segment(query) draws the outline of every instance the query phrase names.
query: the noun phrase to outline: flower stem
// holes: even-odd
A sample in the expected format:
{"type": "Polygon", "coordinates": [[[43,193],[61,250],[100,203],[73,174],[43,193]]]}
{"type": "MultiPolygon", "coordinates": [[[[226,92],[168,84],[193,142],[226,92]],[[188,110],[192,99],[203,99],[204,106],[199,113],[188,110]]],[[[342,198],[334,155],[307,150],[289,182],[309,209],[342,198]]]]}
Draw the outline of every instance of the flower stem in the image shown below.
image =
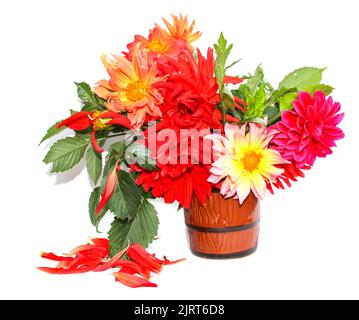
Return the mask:
{"type": "Polygon", "coordinates": [[[127,135],[125,134],[127,133],[123,132],[121,133],[120,133],[112,135],[106,136],[107,137],[98,138],[97,141],[100,141],[115,137],[127,135]]]}

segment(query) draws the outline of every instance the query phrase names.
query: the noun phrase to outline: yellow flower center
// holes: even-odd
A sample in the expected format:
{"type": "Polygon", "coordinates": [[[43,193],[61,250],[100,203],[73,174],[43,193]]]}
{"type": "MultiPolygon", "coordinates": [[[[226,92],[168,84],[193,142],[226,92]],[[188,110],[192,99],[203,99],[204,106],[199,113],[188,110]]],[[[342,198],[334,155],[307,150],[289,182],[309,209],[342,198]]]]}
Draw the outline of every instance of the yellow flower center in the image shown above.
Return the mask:
{"type": "Polygon", "coordinates": [[[163,53],[167,51],[168,49],[168,43],[167,43],[163,41],[157,40],[153,40],[148,43],[148,49],[155,52],[159,53],[163,53]]]}
{"type": "Polygon", "coordinates": [[[130,83],[127,85],[126,90],[126,97],[131,101],[137,101],[142,99],[147,93],[148,86],[138,81],[139,82],[130,83]]]}
{"type": "Polygon", "coordinates": [[[258,169],[258,167],[262,157],[262,155],[257,153],[253,151],[247,151],[243,156],[240,161],[241,161],[243,166],[245,170],[251,172],[257,169],[258,169]]]}
{"type": "MultiPolygon", "coordinates": [[[[107,123],[112,120],[109,118],[98,118],[93,122],[93,126],[95,130],[101,130],[107,127],[108,126],[107,123]]],[[[94,111],[92,114],[93,119],[94,118],[96,118],[105,112],[98,111],[94,111]]]]}

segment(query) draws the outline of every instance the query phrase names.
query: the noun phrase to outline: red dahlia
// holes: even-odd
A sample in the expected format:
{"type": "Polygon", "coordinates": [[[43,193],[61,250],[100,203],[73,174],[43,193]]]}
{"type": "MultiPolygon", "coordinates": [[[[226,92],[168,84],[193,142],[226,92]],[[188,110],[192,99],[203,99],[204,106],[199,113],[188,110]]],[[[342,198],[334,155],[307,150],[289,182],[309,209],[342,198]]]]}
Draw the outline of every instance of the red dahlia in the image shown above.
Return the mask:
{"type": "Polygon", "coordinates": [[[167,70],[162,70],[169,75],[165,83],[161,83],[161,88],[164,87],[163,93],[164,97],[164,101],[161,107],[163,118],[162,122],[166,123],[166,127],[189,128],[194,128],[198,129],[207,128],[220,128],[222,127],[216,106],[219,101],[218,86],[214,73],[214,64],[213,49],[208,49],[206,58],[197,50],[198,63],[192,53],[188,51],[183,53],[178,60],[170,60],[166,66],[167,70]]]}

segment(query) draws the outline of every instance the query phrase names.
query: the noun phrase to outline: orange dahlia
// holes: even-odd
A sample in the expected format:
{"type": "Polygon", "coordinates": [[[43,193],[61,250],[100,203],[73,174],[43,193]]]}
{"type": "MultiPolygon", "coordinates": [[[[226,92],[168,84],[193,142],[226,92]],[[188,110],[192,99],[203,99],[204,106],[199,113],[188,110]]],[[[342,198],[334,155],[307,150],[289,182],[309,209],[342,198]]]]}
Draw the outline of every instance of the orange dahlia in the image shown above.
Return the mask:
{"type": "MultiPolygon", "coordinates": [[[[173,24],[169,23],[166,19],[163,18],[163,22],[164,22],[168,30],[168,38],[170,39],[183,40],[188,44],[189,48],[193,50],[191,43],[197,40],[201,36],[201,32],[198,31],[194,32],[195,21],[193,21],[189,24],[187,15],[183,17],[181,13],[179,17],[172,15],[173,24]]],[[[157,24],[156,25],[157,28],[161,28],[157,24]]]]}
{"type": "Polygon", "coordinates": [[[98,86],[93,91],[100,97],[107,101],[106,106],[108,110],[115,112],[127,112],[130,120],[132,128],[140,128],[144,122],[147,114],[150,119],[158,119],[161,115],[160,106],[163,99],[159,89],[154,86],[165,78],[158,76],[156,63],[146,52],[139,50],[139,46],[136,46],[131,61],[122,56],[118,56],[114,55],[112,60],[103,55],[102,60],[110,78],[109,80],[102,80],[98,82],[98,86]]]}
{"type": "Polygon", "coordinates": [[[163,28],[157,24],[149,33],[148,38],[136,34],[134,41],[128,44],[129,53],[126,54],[127,58],[131,58],[135,47],[139,44],[141,49],[145,49],[155,56],[156,58],[167,57],[176,59],[184,50],[193,50],[191,43],[197,40],[201,35],[202,33],[193,31],[195,23],[194,21],[189,24],[187,16],[183,17],[181,14],[179,17],[172,15],[173,22],[172,24],[163,18],[166,28],[163,28]]]}

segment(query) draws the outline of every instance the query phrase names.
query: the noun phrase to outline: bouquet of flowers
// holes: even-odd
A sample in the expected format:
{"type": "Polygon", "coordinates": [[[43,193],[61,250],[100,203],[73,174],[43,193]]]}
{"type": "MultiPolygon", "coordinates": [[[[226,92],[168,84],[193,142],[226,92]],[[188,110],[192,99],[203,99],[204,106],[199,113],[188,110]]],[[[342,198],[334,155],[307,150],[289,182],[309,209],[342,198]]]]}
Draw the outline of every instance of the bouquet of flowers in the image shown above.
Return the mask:
{"type": "Polygon", "coordinates": [[[107,239],[94,239],[92,243],[76,249],[64,258],[47,253],[42,256],[61,262],[56,268],[42,269],[52,273],[73,273],[104,270],[115,267],[122,268],[116,275],[116,279],[130,286],[148,285],[148,273],[160,271],[160,266],[169,263],[168,259],[160,260],[143,251],[156,237],[159,222],[155,209],[148,199],[163,198],[166,203],[178,202],[181,207],[190,210],[195,207],[212,208],[208,202],[214,194],[242,209],[250,199],[262,200],[267,191],[274,193],[275,189],[284,189],[313,166],[317,157],[325,157],[331,153],[336,141],[345,136],[338,126],[344,115],[340,111],[340,104],[330,97],[333,87],[321,82],[324,68],[304,67],[291,72],[275,88],[266,80],[262,67],[258,66],[253,73],[237,76],[231,69],[238,61],[228,59],[232,48],[222,33],[215,45],[204,53],[192,45],[201,35],[185,15],[173,16],[171,22],[163,18],[163,25],[156,24],[145,37],[137,34],[124,52],[100,57],[109,76],[92,86],[84,82],[76,83],[78,96],[82,105],[81,110],[73,111],[50,127],[42,141],[49,139],[68,128],[71,135],[53,143],[44,159],[45,164],[52,164],[52,174],[70,170],[85,157],[86,167],[93,184],[88,206],[91,223],[97,228],[102,218],[107,214],[114,215],[107,239]]]}

